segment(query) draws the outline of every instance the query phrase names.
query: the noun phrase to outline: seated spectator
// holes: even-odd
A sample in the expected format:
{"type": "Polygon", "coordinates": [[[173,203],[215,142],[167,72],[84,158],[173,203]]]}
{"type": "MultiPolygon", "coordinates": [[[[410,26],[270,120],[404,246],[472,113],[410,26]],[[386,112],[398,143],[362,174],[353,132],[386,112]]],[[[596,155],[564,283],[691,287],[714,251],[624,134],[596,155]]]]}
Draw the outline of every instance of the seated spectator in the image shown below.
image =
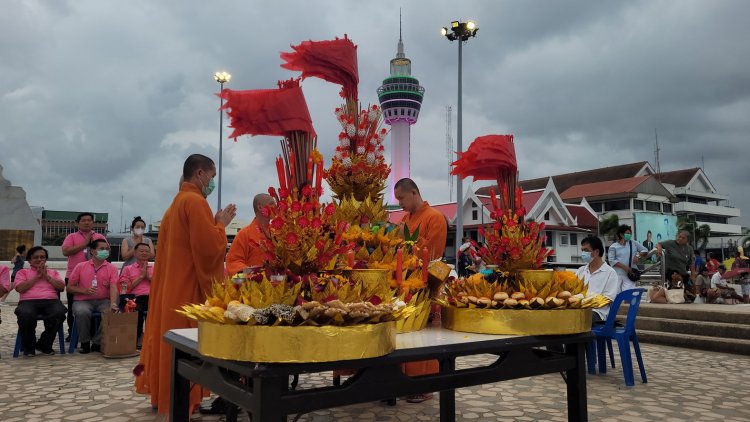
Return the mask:
{"type": "MultiPolygon", "coordinates": [[[[613,301],[620,291],[620,278],[615,270],[603,260],[604,248],[602,241],[597,236],[591,236],[584,238],[581,242],[581,258],[586,264],[578,269],[576,273],[577,277],[588,284],[588,294],[593,295],[600,294],[607,297],[613,301]]],[[[592,323],[601,323],[606,321],[609,313],[610,305],[593,310],[592,319],[592,323]]]]}
{"type": "Polygon", "coordinates": [[[741,286],[741,290],[745,305],[750,303],[750,274],[745,273],[742,277],[739,282],[740,286],[741,286]]]}
{"type": "Polygon", "coordinates": [[[724,304],[734,304],[743,300],[741,296],[737,294],[735,290],[729,287],[727,281],[721,277],[726,271],[724,265],[720,265],[717,273],[712,276],[711,281],[711,288],[707,294],[707,300],[709,303],[724,304]]]}
{"type": "Polygon", "coordinates": [[[35,349],[46,355],[54,355],[53,345],[57,332],[65,320],[67,311],[60,299],[60,294],[65,288],[64,281],[58,272],[47,268],[48,251],[39,245],[28,249],[26,259],[29,263],[30,268],[19,270],[16,274],[14,288],[20,294],[19,302],[15,310],[25,356],[30,357],[35,356],[35,349]],[[37,317],[42,317],[44,325],[44,330],[37,342],[36,335],[37,317]]]}
{"type": "MultiPolygon", "coordinates": [[[[153,273],[153,265],[148,262],[151,253],[151,249],[147,243],[138,243],[134,248],[136,260],[134,264],[124,267],[119,280],[120,284],[125,283],[125,289],[120,286],[110,286],[115,289],[120,288],[119,293],[123,293],[135,296],[136,308],[138,312],[137,339],[137,346],[139,350],[142,340],[143,326],[145,318],[145,314],[148,310],[148,304],[151,278],[153,273]]],[[[120,310],[124,307],[124,301],[122,296],[120,299],[120,310]]]]}
{"type": "Polygon", "coordinates": [[[92,340],[90,331],[93,311],[106,312],[110,309],[110,299],[117,307],[116,298],[111,298],[110,285],[116,284],[119,277],[118,272],[114,265],[105,260],[109,257],[110,247],[106,240],[97,239],[91,242],[89,246],[92,258],[77,265],[69,277],[67,290],[74,295],[73,312],[81,346],[81,353],[85,354],[91,351],[101,351],[100,341],[101,337],[101,325],[100,323],[92,340]]]}
{"type": "MultiPolygon", "coordinates": [[[[7,294],[10,290],[10,281],[9,268],[5,266],[0,265],[0,296],[7,294]]],[[[2,322],[1,315],[0,316],[0,323],[2,322]]]]}
{"type": "Polygon", "coordinates": [[[705,265],[699,269],[699,274],[696,278],[696,291],[701,297],[705,298],[707,292],[711,287],[711,278],[709,270],[707,265],[705,265]]]}

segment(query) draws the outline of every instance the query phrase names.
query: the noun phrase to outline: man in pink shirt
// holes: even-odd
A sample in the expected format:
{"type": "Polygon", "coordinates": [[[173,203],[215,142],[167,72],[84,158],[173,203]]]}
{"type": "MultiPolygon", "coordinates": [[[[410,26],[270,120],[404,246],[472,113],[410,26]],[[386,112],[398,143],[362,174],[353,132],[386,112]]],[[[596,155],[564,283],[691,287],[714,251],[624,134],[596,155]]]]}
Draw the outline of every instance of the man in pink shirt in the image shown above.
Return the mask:
{"type": "Polygon", "coordinates": [[[92,259],[78,264],[73,270],[68,280],[67,291],[74,294],[73,311],[81,345],[81,353],[85,354],[91,351],[100,351],[101,323],[97,329],[92,340],[90,332],[92,311],[103,313],[110,311],[111,295],[110,285],[118,282],[118,272],[114,265],[106,261],[109,256],[110,247],[106,240],[93,240],[90,245],[92,259]],[[89,343],[93,341],[93,346],[89,343]]]}
{"type": "MultiPolygon", "coordinates": [[[[120,294],[124,293],[135,296],[136,308],[138,312],[137,339],[137,348],[140,349],[142,342],[143,325],[145,318],[145,314],[148,310],[148,303],[150,291],[150,284],[153,272],[153,265],[148,262],[151,254],[151,250],[149,244],[145,243],[138,243],[134,247],[136,262],[123,268],[119,281],[120,286],[113,286],[110,288],[118,290],[120,294]],[[124,283],[125,289],[122,288],[124,283]]],[[[122,296],[120,302],[120,307],[124,307],[122,296]]]]}
{"type": "Polygon", "coordinates": [[[54,354],[53,344],[57,331],[65,320],[66,309],[60,300],[59,294],[65,289],[65,285],[60,274],[56,271],[47,268],[48,251],[39,245],[28,250],[26,258],[31,268],[21,269],[16,274],[14,287],[20,296],[16,312],[25,357],[35,356],[35,349],[45,354],[50,355],[54,354]],[[37,342],[35,334],[38,317],[42,317],[44,325],[44,330],[37,342]]]}
{"type": "MultiPolygon", "coordinates": [[[[94,215],[89,212],[84,212],[77,215],[76,222],[78,227],[77,231],[66,236],[62,245],[62,254],[68,258],[66,276],[65,281],[66,285],[75,267],[80,263],[90,259],[88,248],[89,244],[94,240],[100,239],[105,240],[104,236],[93,231],[94,215]]],[[[74,295],[68,292],[67,295],[67,315],[68,337],[69,337],[73,322],[73,307],[74,295]]]]}
{"type": "MultiPolygon", "coordinates": [[[[0,296],[3,296],[9,292],[10,288],[10,281],[9,268],[5,266],[0,266],[0,296]]],[[[0,324],[2,321],[1,314],[0,316],[0,324]]]]}

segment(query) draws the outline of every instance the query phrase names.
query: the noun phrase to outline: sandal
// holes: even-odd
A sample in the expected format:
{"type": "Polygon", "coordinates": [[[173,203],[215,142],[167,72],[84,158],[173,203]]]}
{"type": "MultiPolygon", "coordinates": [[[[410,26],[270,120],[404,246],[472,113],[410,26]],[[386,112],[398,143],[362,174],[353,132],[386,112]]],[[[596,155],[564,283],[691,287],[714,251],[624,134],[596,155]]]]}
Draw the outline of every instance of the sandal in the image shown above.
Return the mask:
{"type": "Polygon", "coordinates": [[[425,401],[429,400],[433,398],[433,394],[431,393],[425,393],[423,394],[418,394],[406,397],[406,401],[409,403],[421,403],[425,401]]]}

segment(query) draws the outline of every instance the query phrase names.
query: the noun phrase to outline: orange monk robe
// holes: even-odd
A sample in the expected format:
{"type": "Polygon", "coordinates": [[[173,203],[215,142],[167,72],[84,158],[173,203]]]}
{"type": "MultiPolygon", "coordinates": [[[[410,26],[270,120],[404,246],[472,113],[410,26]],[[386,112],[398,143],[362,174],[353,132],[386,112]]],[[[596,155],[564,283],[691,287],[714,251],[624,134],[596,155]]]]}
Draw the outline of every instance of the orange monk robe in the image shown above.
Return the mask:
{"type": "MultiPolygon", "coordinates": [[[[139,366],[143,365],[143,373],[136,377],[136,391],[143,394],[151,394],[151,404],[157,407],[159,413],[168,414],[169,409],[172,348],[163,341],[164,334],[171,329],[196,328],[198,324],[174,311],[183,305],[191,303],[203,303],[212,288],[212,281],[223,277],[224,267],[224,258],[227,242],[224,225],[216,222],[207,201],[195,185],[183,182],[178,193],[164,215],[159,232],[154,272],[151,284],[150,303],[139,366]]],[[[202,389],[192,388],[190,398],[190,408],[194,409],[202,400],[202,389]]]]}
{"type": "MultiPolygon", "coordinates": [[[[421,207],[415,213],[408,213],[403,217],[401,222],[407,225],[410,233],[414,233],[418,227],[419,230],[418,240],[416,246],[420,251],[427,246],[429,252],[430,260],[440,259],[443,255],[447,238],[447,222],[445,216],[440,212],[433,208],[425,201],[421,207]]],[[[406,374],[412,376],[422,375],[436,373],[439,371],[439,362],[435,360],[408,362],[403,365],[403,369],[406,374]]],[[[421,257],[421,251],[416,255],[421,257]]]]}
{"type": "Polygon", "coordinates": [[[226,264],[229,275],[234,275],[240,272],[247,267],[260,266],[264,265],[265,261],[265,254],[257,247],[252,243],[260,241],[266,237],[261,230],[256,218],[247,226],[238,232],[233,241],[226,258],[226,264]]]}

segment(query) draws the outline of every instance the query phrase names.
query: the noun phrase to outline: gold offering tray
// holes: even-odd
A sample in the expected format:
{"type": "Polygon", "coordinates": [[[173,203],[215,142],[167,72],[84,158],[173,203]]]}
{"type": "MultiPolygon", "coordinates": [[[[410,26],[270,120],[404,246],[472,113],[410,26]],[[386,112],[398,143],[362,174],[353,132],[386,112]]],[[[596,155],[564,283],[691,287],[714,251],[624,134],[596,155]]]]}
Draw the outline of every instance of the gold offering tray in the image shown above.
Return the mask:
{"type": "Polygon", "coordinates": [[[396,342],[396,322],[390,322],[349,326],[291,326],[228,325],[209,322],[198,322],[198,351],[203,355],[221,359],[257,362],[278,363],[302,363],[335,361],[379,357],[394,351],[396,342]]]}
{"type": "Polygon", "coordinates": [[[591,330],[592,318],[592,309],[586,309],[519,310],[511,309],[501,309],[457,308],[443,305],[441,318],[443,327],[451,330],[484,334],[525,335],[560,335],[587,332],[591,330]]]}

